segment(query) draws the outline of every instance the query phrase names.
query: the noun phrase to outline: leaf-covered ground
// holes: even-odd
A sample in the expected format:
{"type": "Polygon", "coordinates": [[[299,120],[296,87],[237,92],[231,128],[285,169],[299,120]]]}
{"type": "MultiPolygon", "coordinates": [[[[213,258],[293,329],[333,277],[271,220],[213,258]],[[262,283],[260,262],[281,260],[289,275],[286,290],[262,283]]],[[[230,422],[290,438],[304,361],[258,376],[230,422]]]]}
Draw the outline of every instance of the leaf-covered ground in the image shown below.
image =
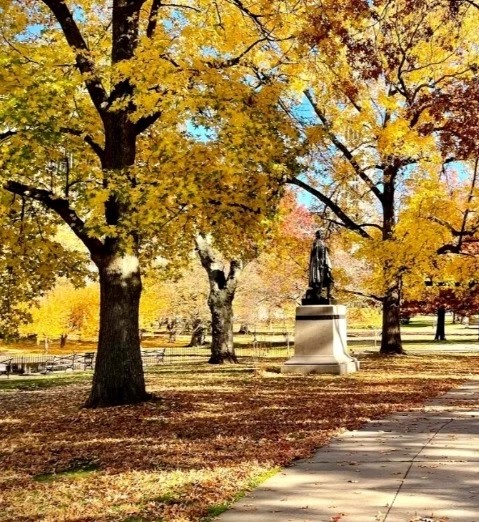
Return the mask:
{"type": "Polygon", "coordinates": [[[254,370],[245,366],[217,368],[206,365],[161,368],[148,375],[148,386],[157,399],[141,405],[93,410],[81,409],[90,385],[85,377],[52,380],[49,386],[36,387],[34,381],[27,387],[24,380],[2,386],[7,378],[0,379],[0,521],[198,521],[221,511],[224,505],[276,468],[309,455],[342,429],[354,429],[370,419],[396,411],[419,408],[425,399],[446,391],[479,370],[479,357],[425,355],[395,358],[363,357],[361,372],[348,377],[316,376],[303,377],[277,374],[279,364],[254,370]]]}

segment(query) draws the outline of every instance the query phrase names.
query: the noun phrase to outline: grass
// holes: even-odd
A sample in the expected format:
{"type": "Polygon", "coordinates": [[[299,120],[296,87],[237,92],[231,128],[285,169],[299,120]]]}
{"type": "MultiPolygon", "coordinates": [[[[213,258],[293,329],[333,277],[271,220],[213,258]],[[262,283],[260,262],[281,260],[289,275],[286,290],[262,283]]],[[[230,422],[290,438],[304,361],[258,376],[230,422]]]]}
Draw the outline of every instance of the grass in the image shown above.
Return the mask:
{"type": "Polygon", "coordinates": [[[77,383],[91,381],[92,376],[92,372],[77,372],[65,374],[66,373],[36,376],[8,378],[4,376],[0,377],[0,390],[18,390],[29,391],[60,387],[77,383]]]}
{"type": "Polygon", "coordinates": [[[297,376],[280,374],[280,360],[270,360],[252,365],[250,360],[237,366],[213,367],[206,364],[160,366],[147,373],[148,389],[154,393],[156,399],[140,405],[93,410],[82,409],[82,405],[88,395],[90,374],[51,375],[31,379],[0,379],[0,506],[0,521],[66,521],[70,522],[145,521],[185,522],[210,521],[237,499],[283,466],[308,456],[342,430],[357,428],[367,421],[396,411],[417,410],[425,400],[449,389],[479,370],[479,357],[475,355],[415,354],[409,357],[383,358],[375,354],[361,353],[362,371],[348,376],[297,376]]]}
{"type": "Polygon", "coordinates": [[[252,478],[243,490],[239,491],[231,500],[212,506],[208,508],[206,516],[202,518],[202,522],[210,522],[224,512],[228,510],[231,505],[245,496],[247,492],[254,489],[273,476],[282,469],[279,467],[274,467],[252,478]]]}
{"type": "Polygon", "coordinates": [[[79,479],[84,478],[90,473],[98,471],[100,468],[98,464],[89,460],[81,460],[77,461],[72,461],[69,469],[57,473],[55,472],[38,474],[32,477],[35,482],[51,482],[64,477],[74,479],[79,479]]]}
{"type": "MultiPolygon", "coordinates": [[[[235,335],[235,346],[240,356],[256,357],[267,355],[268,351],[274,351],[276,356],[289,356],[285,343],[284,330],[288,331],[291,339],[290,350],[292,349],[294,324],[287,324],[258,330],[256,335],[257,344],[253,346],[253,334],[235,335]]],[[[208,346],[201,348],[187,348],[190,339],[190,335],[178,335],[175,342],[170,342],[167,334],[163,333],[152,337],[145,337],[142,342],[143,348],[166,348],[168,356],[184,358],[189,354],[207,357],[210,353],[208,346]]],[[[412,318],[410,324],[401,326],[405,348],[413,344],[422,344],[436,346],[433,342],[435,331],[435,316],[422,316],[412,318]]],[[[370,349],[378,345],[380,336],[380,327],[363,322],[348,322],[349,344],[370,349]]],[[[478,326],[466,327],[459,324],[453,325],[447,316],[446,335],[449,343],[471,343],[479,345],[478,326]]],[[[13,356],[30,355],[44,355],[44,349],[42,344],[38,345],[32,341],[25,340],[20,342],[0,344],[1,359],[13,356]]],[[[59,341],[51,342],[48,355],[66,355],[96,351],[96,342],[89,340],[82,341],[68,340],[66,347],[60,348],[59,341]]]]}

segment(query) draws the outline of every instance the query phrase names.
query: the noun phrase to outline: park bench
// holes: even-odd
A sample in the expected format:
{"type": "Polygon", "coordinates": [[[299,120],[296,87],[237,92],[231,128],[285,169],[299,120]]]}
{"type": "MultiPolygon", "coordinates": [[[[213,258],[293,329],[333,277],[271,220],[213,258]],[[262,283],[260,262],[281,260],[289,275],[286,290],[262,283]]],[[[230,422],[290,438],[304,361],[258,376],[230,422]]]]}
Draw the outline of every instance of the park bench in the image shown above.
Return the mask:
{"type": "Polygon", "coordinates": [[[141,355],[145,365],[149,364],[154,365],[164,362],[165,354],[165,348],[161,348],[163,349],[142,350],[141,355]]]}
{"type": "Polygon", "coordinates": [[[5,375],[10,376],[11,370],[11,359],[6,360],[0,361],[0,375],[5,375]]]}
{"type": "Polygon", "coordinates": [[[7,360],[2,360],[0,363],[0,374],[10,375],[13,374],[23,375],[25,372],[24,365],[12,358],[7,360]]]}
{"type": "Polygon", "coordinates": [[[83,360],[83,370],[89,369],[93,369],[93,365],[95,356],[95,352],[85,352],[81,357],[83,360]]]}
{"type": "Polygon", "coordinates": [[[44,363],[42,373],[46,374],[55,371],[61,371],[74,370],[75,360],[77,356],[74,354],[69,356],[54,356],[48,360],[44,363]]]}

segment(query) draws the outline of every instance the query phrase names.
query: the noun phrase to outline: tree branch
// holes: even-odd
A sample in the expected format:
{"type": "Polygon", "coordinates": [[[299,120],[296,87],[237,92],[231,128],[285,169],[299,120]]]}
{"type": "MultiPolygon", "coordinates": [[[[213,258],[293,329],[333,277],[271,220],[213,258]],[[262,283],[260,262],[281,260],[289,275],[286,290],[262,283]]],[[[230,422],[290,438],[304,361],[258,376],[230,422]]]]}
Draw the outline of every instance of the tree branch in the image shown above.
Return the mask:
{"type": "Polygon", "coordinates": [[[242,13],[252,20],[255,25],[259,28],[262,34],[266,35],[267,39],[271,41],[271,33],[265,26],[261,18],[264,18],[264,15],[257,14],[253,13],[250,9],[243,4],[242,0],[227,0],[232,4],[239,8],[242,13]]]}
{"type": "Polygon", "coordinates": [[[264,37],[257,40],[250,44],[247,48],[234,58],[230,58],[224,61],[216,61],[218,62],[211,61],[205,63],[210,67],[216,69],[224,69],[238,64],[243,57],[247,54],[257,45],[268,40],[266,37],[264,37]]]}
{"type": "Polygon", "coordinates": [[[9,130],[2,133],[0,133],[0,142],[2,142],[6,140],[13,135],[14,135],[18,132],[16,131],[9,130]]]}
{"type": "Polygon", "coordinates": [[[474,171],[470,189],[468,197],[467,206],[463,216],[463,220],[460,233],[458,246],[461,248],[464,237],[466,234],[466,228],[469,216],[471,212],[470,206],[475,194],[477,180],[478,176],[479,162],[479,158],[476,158],[474,166],[474,171]]]}
{"type": "Polygon", "coordinates": [[[473,0],[464,0],[465,2],[479,10],[479,3],[478,3],[473,0]]]}
{"type": "Polygon", "coordinates": [[[71,207],[68,199],[58,198],[50,191],[38,188],[13,181],[7,181],[3,186],[4,189],[12,193],[20,196],[38,201],[57,214],[66,223],[89,250],[93,258],[102,253],[104,246],[101,240],[93,237],[89,236],[85,224],[71,207]]]}
{"type": "Polygon", "coordinates": [[[459,254],[460,252],[460,248],[458,245],[450,244],[446,244],[437,249],[436,252],[439,255],[443,255],[448,253],[452,253],[459,254]]]}
{"type": "Polygon", "coordinates": [[[305,190],[325,204],[342,222],[342,226],[356,232],[364,238],[371,238],[371,236],[350,218],[346,214],[341,208],[323,193],[297,178],[291,178],[286,181],[305,190]]]}
{"type": "Polygon", "coordinates": [[[429,220],[437,223],[446,228],[451,234],[454,237],[460,238],[464,236],[468,236],[473,235],[474,231],[472,230],[467,230],[464,228],[460,230],[455,228],[449,223],[441,218],[434,216],[429,216],[429,220]]]}
{"type": "Polygon", "coordinates": [[[161,112],[157,110],[157,112],[151,114],[147,116],[141,118],[136,122],[135,127],[135,132],[137,136],[145,131],[158,120],[161,116],[161,112]]]}
{"type": "Polygon", "coordinates": [[[99,144],[95,142],[93,138],[89,135],[88,135],[77,129],[70,128],[66,127],[61,127],[60,132],[76,136],[83,137],[85,142],[89,145],[102,162],[103,158],[104,150],[99,144]]]}
{"type": "Polygon", "coordinates": [[[382,233],[383,229],[382,226],[379,225],[375,223],[365,223],[361,224],[358,224],[358,226],[362,228],[367,227],[375,228],[381,231],[382,233]]]}
{"type": "Polygon", "coordinates": [[[209,199],[208,202],[210,204],[219,207],[217,206],[225,205],[229,207],[238,208],[244,211],[245,212],[252,213],[257,215],[261,213],[261,210],[257,207],[252,207],[244,204],[231,202],[229,203],[225,203],[225,201],[216,200],[212,199],[209,199]]]}
{"type": "Polygon", "coordinates": [[[243,264],[241,260],[234,259],[230,261],[230,269],[227,278],[227,285],[230,290],[234,291],[237,285],[238,281],[238,277],[240,276],[243,266],[243,264]]]}
{"type": "Polygon", "coordinates": [[[342,289],[342,291],[349,294],[356,295],[363,297],[380,302],[384,302],[384,297],[382,297],[370,294],[366,294],[361,292],[345,289],[342,289]]]}
{"type": "Polygon", "coordinates": [[[381,192],[357,162],[350,150],[332,133],[330,124],[321,110],[315,101],[310,90],[306,89],[304,93],[311,105],[315,113],[321,121],[326,132],[329,138],[334,145],[343,155],[351,165],[358,176],[363,180],[370,190],[382,204],[383,200],[383,195],[381,192]]]}
{"type": "Polygon", "coordinates": [[[148,23],[147,27],[146,34],[148,38],[152,38],[155,32],[158,23],[158,19],[159,9],[161,6],[161,0],[153,0],[150,12],[148,19],[148,23]]]}
{"type": "Polygon", "coordinates": [[[93,103],[99,114],[103,118],[105,111],[105,106],[108,96],[101,82],[96,73],[95,65],[90,56],[90,51],[75,21],[71,12],[63,0],[41,0],[51,11],[60,25],[66,38],[67,42],[74,52],[78,69],[85,77],[84,81],[93,103]]]}

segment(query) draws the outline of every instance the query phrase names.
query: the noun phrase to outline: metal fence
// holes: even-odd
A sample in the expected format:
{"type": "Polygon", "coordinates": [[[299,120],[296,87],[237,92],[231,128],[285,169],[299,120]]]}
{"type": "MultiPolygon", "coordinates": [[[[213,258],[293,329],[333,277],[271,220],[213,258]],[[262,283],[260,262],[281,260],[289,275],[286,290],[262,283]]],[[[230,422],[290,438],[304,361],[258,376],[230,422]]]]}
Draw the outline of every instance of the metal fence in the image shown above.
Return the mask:
{"type": "Polygon", "coordinates": [[[81,354],[60,355],[14,356],[10,357],[6,356],[0,356],[0,374],[18,374],[49,373],[54,371],[83,370],[93,369],[95,355],[94,351],[81,354]]]}
{"type": "MultiPolygon", "coordinates": [[[[85,353],[74,353],[66,355],[50,355],[16,356],[0,355],[0,374],[8,375],[13,374],[46,374],[54,372],[81,371],[93,370],[96,356],[96,352],[87,352],[85,353]]],[[[145,368],[164,364],[187,363],[196,363],[207,362],[211,354],[209,345],[196,347],[174,346],[150,347],[142,350],[142,361],[145,368]]],[[[275,339],[262,339],[255,336],[250,341],[239,344],[235,347],[235,353],[240,361],[249,360],[253,361],[271,358],[290,358],[293,354],[293,346],[288,337],[280,336],[275,339]]]]}

